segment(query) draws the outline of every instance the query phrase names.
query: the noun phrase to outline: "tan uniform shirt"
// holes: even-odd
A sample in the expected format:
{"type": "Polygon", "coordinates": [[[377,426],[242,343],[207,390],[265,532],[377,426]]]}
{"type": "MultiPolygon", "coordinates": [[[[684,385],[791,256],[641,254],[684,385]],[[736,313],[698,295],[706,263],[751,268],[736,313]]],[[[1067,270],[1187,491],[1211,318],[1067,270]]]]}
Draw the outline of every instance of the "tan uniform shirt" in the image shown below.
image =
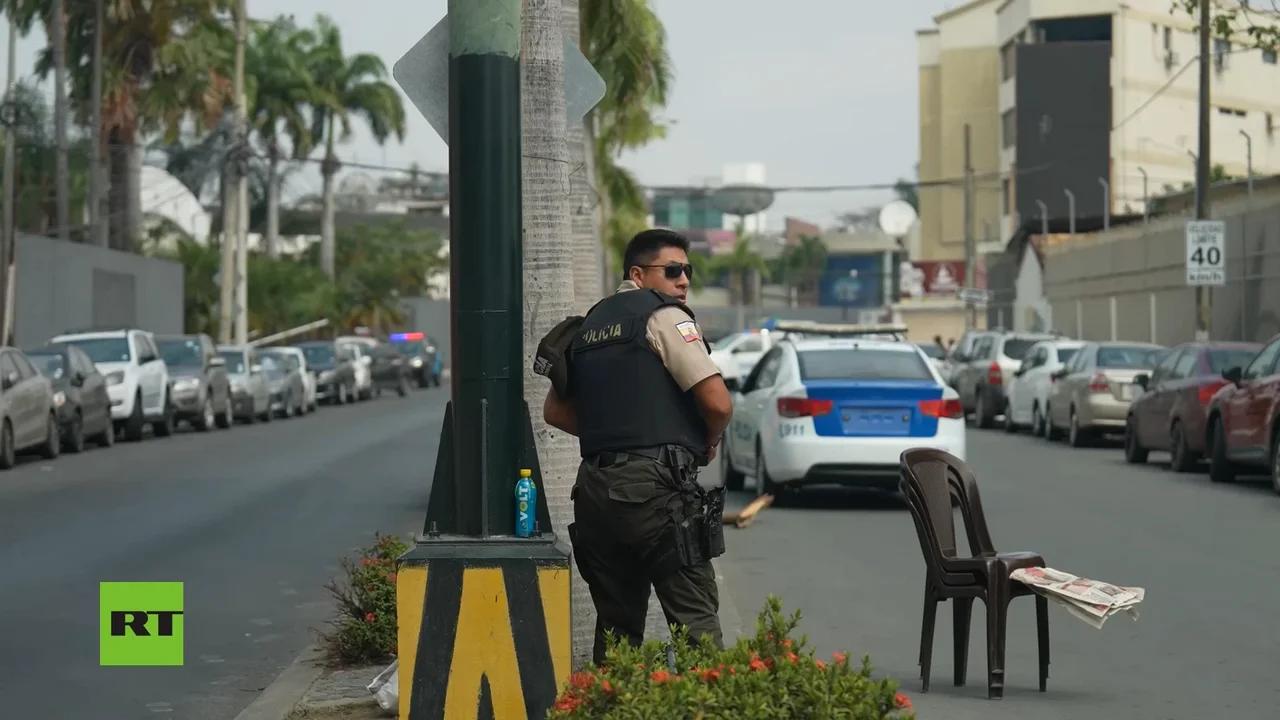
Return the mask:
{"type": "MultiPolygon", "coordinates": [[[[710,357],[697,324],[687,313],[676,307],[666,306],[657,310],[649,317],[646,328],[646,337],[651,347],[659,357],[682,391],[687,391],[703,380],[720,372],[710,357]]],[[[616,292],[634,291],[640,288],[629,279],[620,285],[616,292]]]]}

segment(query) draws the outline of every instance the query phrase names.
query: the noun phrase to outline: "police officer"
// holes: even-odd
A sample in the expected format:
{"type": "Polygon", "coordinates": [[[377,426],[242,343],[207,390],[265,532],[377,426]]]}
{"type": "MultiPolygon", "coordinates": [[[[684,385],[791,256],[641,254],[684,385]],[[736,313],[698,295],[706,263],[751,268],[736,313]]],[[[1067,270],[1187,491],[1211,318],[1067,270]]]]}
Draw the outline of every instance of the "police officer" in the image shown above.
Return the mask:
{"type": "Polygon", "coordinates": [[[668,623],[687,627],[693,639],[709,635],[718,646],[722,641],[718,618],[718,594],[711,559],[723,552],[723,489],[704,491],[696,482],[697,469],[713,459],[732,410],[730,396],[691,312],[685,304],[693,270],[688,259],[689,240],[674,231],[657,229],[640,232],[629,242],[624,255],[625,280],[616,292],[591,308],[569,348],[570,397],[562,397],[552,388],[543,407],[546,422],[579,437],[582,459],[573,493],[575,520],[569,531],[579,572],[588,584],[598,616],[593,656],[596,664],[603,662],[606,631],[638,645],[643,638],[650,586],[654,588],[668,623]]]}

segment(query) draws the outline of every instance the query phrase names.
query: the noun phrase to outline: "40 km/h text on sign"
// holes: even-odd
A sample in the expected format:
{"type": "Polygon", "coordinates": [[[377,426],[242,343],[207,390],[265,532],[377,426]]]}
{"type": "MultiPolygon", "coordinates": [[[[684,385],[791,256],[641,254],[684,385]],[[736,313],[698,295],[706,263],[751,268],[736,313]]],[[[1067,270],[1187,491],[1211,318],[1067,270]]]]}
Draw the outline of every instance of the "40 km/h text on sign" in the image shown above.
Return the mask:
{"type": "Polygon", "coordinates": [[[1189,221],[1186,225],[1186,256],[1187,284],[1191,286],[1222,286],[1226,284],[1225,258],[1225,223],[1221,221],[1189,221]]]}

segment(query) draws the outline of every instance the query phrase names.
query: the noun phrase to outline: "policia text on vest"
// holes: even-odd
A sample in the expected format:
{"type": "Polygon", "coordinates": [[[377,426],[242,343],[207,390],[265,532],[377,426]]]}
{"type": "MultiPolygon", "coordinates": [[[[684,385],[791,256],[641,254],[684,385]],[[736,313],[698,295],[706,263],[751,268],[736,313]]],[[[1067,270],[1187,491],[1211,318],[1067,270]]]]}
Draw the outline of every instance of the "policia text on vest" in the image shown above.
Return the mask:
{"type": "Polygon", "coordinates": [[[650,586],[654,588],[669,623],[686,626],[694,638],[705,635],[720,643],[717,589],[711,559],[723,553],[723,489],[704,491],[696,481],[698,466],[706,464],[709,450],[708,426],[688,385],[717,373],[688,308],[672,297],[628,283],[617,293],[594,306],[574,335],[567,354],[569,396],[583,457],[572,493],[575,521],[568,529],[579,571],[589,586],[598,616],[593,658],[602,662],[607,631],[636,643],[642,641],[650,586]],[[654,347],[653,332],[664,333],[662,354],[654,347]]]}

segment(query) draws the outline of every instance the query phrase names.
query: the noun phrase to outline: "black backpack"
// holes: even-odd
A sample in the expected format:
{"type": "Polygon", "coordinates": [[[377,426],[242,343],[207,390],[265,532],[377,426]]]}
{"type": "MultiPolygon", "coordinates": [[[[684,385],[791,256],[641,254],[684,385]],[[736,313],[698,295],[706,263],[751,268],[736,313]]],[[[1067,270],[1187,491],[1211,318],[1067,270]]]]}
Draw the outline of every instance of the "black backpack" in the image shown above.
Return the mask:
{"type": "Polygon", "coordinates": [[[551,329],[539,342],[533,364],[533,369],[536,374],[549,378],[557,394],[562,398],[566,399],[570,397],[568,358],[570,346],[578,330],[585,320],[585,316],[568,316],[551,329]]]}

